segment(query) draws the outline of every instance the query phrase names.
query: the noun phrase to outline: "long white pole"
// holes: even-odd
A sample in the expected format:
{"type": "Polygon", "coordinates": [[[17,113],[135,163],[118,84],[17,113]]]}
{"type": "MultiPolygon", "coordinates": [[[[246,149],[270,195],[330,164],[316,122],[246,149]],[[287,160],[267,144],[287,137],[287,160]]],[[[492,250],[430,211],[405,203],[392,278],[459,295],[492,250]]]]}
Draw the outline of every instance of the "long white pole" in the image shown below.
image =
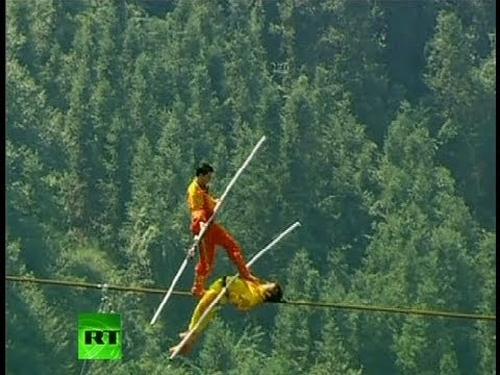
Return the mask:
{"type": "Polygon", "coordinates": [[[161,302],[152,319],[149,325],[154,325],[159,317],[160,314],[174,290],[175,286],[186,267],[189,261],[194,255],[194,251],[203,237],[210,223],[214,220],[215,216],[229,192],[234,185],[236,181],[253,158],[267,137],[263,136],[256,145],[243,164],[238,170],[227,186],[224,192],[215,206],[213,214],[206,223],[206,225],[202,227],[199,233],[195,238],[193,243],[188,250],[186,256],[172,282],[166,294],[161,302]]]}
{"type": "MultiPolygon", "coordinates": [[[[169,359],[172,360],[178,353],[196,330],[203,321],[214,306],[219,302],[222,297],[226,292],[228,288],[235,279],[236,278],[230,278],[226,285],[212,302],[207,308],[202,315],[193,328],[185,335],[183,339],[177,347],[175,351],[170,355],[169,359]]],[[[261,250],[247,263],[247,267],[251,266],[257,260],[269,250],[273,247],[284,237],[301,225],[300,222],[296,222],[284,231],[269,244],[265,248],[261,250]]]]}

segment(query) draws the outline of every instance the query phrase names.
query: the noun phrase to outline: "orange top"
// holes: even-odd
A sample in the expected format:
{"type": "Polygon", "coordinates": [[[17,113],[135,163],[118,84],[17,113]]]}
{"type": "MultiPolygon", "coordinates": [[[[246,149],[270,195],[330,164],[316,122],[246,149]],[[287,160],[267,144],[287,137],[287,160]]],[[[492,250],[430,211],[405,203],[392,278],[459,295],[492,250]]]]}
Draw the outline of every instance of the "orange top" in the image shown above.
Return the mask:
{"type": "Polygon", "coordinates": [[[191,214],[192,221],[191,222],[191,231],[196,235],[200,229],[200,222],[207,222],[209,218],[213,215],[217,200],[209,194],[208,187],[203,187],[199,185],[196,178],[195,178],[190,184],[187,190],[187,200],[191,214]]]}

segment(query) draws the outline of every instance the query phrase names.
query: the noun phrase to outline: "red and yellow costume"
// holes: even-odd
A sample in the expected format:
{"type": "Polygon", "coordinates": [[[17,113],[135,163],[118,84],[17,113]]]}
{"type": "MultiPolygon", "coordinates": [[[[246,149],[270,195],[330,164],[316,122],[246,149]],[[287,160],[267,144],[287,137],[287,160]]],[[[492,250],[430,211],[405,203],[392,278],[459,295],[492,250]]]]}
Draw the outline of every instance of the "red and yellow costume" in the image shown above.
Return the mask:
{"type": "MultiPolygon", "coordinates": [[[[204,284],[206,279],[213,269],[215,258],[215,252],[216,246],[221,246],[225,248],[229,257],[236,266],[239,273],[243,278],[251,279],[252,277],[249,270],[246,266],[240,247],[230,234],[220,225],[213,222],[206,231],[203,238],[200,243],[200,249],[199,260],[195,269],[196,273],[193,291],[194,294],[201,295],[204,290],[204,284]]],[[[200,185],[195,177],[187,189],[187,199],[191,215],[191,230],[194,235],[198,234],[200,230],[200,222],[206,223],[213,214],[217,201],[209,194],[208,187],[200,185]]]]}
{"type": "MultiPolygon", "coordinates": [[[[264,285],[257,281],[251,281],[236,277],[234,281],[228,286],[226,294],[220,299],[219,304],[225,304],[230,303],[234,305],[238,310],[245,311],[249,310],[263,303],[266,299],[264,285]]],[[[218,295],[229,280],[235,276],[229,277],[222,277],[213,282],[200,300],[195,309],[190,322],[188,330],[191,330],[198,322],[204,312],[218,295]]],[[[216,313],[216,309],[213,308],[189,339],[183,347],[180,352],[186,354],[192,347],[201,333],[206,327],[216,313]]]]}

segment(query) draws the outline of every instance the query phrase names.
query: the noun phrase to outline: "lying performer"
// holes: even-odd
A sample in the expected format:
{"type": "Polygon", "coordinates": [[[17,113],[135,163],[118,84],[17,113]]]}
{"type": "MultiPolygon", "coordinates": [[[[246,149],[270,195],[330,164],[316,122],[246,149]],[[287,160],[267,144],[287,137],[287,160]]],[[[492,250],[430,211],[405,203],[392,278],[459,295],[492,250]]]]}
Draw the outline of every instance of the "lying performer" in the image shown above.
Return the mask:
{"type": "MultiPolygon", "coordinates": [[[[238,277],[228,285],[226,294],[220,300],[220,304],[232,303],[238,310],[247,311],[260,305],[266,302],[277,302],[281,301],[283,293],[280,285],[276,282],[261,282],[260,280],[252,281],[238,277]]],[[[187,333],[195,326],[204,312],[218,295],[233,276],[230,277],[224,276],[212,283],[197,305],[192,316],[188,330],[179,335],[182,340],[187,333]]],[[[180,351],[180,353],[185,354],[189,352],[201,333],[206,327],[215,314],[215,309],[212,309],[186,343],[180,351]]],[[[175,352],[179,344],[170,348],[170,353],[175,352]]]]}

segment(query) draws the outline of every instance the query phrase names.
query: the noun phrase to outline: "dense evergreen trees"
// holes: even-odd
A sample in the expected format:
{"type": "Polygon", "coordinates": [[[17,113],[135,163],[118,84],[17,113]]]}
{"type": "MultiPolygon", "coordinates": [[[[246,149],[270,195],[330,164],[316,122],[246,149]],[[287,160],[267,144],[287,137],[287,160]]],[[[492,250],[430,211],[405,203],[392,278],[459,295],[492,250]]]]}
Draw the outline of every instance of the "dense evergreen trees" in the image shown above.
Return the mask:
{"type": "MultiPolygon", "coordinates": [[[[177,270],[189,237],[185,190],[197,162],[208,160],[217,168],[212,190],[219,195],[256,140],[265,134],[269,139],[234,189],[220,217],[250,256],[293,220],[300,220],[304,227],[255,267],[256,274],[281,280],[287,297],[488,313],[495,314],[495,188],[495,108],[496,92],[495,1],[485,0],[396,2],[363,0],[281,1],[41,1],[7,1],[7,274],[165,287],[177,270]]],[[[195,300],[176,298],[153,329],[147,325],[159,297],[110,293],[111,306],[123,315],[126,334],[124,362],[92,363],[92,374],[160,374],[167,370],[173,374],[490,374],[495,372],[496,327],[489,323],[267,305],[245,315],[226,308],[214,322],[188,360],[167,364],[166,351],[187,323],[195,300]]],[[[98,292],[11,283],[7,285],[7,372],[14,375],[79,373],[82,363],[76,360],[75,328],[77,312],[98,310],[98,292]]],[[[213,275],[235,271],[222,252],[213,275]]],[[[191,265],[178,286],[187,289],[193,272],[191,265]]]]}

